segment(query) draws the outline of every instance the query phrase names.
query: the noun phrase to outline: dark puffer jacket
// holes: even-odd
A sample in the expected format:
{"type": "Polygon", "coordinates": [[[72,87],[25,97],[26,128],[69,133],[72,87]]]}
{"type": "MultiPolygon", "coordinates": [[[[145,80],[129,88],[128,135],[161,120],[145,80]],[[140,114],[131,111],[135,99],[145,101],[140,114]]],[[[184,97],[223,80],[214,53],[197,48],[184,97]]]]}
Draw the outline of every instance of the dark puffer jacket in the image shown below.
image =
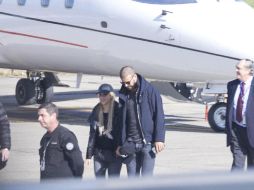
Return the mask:
{"type": "Polygon", "coordinates": [[[11,147],[11,143],[10,130],[10,126],[8,118],[4,108],[1,102],[0,104],[0,149],[6,148],[10,149],[11,147]]]}

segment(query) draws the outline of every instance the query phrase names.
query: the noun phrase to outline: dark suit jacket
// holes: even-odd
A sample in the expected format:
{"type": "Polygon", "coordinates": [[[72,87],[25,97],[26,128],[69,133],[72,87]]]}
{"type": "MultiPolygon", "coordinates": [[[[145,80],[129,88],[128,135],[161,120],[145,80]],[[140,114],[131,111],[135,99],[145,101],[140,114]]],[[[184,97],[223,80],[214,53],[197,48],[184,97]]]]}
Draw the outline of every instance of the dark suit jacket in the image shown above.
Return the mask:
{"type": "MultiPolygon", "coordinates": [[[[237,87],[239,85],[240,81],[241,80],[236,79],[236,80],[231,81],[227,84],[228,96],[226,114],[226,124],[227,142],[227,146],[229,146],[231,141],[232,128],[233,116],[234,113],[233,112],[234,98],[237,87]]],[[[248,139],[250,143],[251,146],[254,147],[254,80],[252,80],[249,95],[246,110],[246,122],[248,139]]]]}

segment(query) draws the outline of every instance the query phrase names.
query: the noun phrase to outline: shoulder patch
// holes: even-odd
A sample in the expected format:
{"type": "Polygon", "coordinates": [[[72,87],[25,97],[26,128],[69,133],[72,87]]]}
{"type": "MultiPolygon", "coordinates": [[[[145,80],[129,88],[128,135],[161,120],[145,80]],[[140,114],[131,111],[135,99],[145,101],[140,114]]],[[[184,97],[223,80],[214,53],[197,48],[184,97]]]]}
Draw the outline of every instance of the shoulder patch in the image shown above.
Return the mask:
{"type": "Polygon", "coordinates": [[[74,144],[70,142],[69,141],[66,145],[66,149],[70,151],[73,150],[74,146],[74,144]]]}

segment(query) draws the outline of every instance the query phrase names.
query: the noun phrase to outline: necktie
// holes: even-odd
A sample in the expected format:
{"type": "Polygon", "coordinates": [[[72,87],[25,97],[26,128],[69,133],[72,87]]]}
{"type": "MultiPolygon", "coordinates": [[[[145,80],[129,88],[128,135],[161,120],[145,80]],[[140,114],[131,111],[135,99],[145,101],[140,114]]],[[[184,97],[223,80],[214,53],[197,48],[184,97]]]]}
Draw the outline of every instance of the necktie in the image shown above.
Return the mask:
{"type": "Polygon", "coordinates": [[[239,123],[242,122],[243,119],[242,114],[243,107],[244,101],[243,103],[244,91],[244,87],[245,83],[241,82],[240,85],[240,92],[237,103],[236,112],[236,119],[239,123]]]}

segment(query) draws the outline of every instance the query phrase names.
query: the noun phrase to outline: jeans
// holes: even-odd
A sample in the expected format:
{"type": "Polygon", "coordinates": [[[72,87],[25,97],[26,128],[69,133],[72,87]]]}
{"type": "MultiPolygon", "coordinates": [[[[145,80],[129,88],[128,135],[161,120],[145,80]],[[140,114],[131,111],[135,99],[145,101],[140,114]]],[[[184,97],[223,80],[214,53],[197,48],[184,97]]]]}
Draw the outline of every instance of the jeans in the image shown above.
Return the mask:
{"type": "Polygon", "coordinates": [[[122,164],[122,162],[120,158],[117,158],[113,161],[112,162],[104,161],[95,156],[94,157],[94,171],[96,178],[104,177],[105,179],[106,175],[106,170],[108,174],[108,177],[120,177],[120,173],[122,164]]]}
{"type": "Polygon", "coordinates": [[[155,159],[156,155],[153,151],[152,149],[152,145],[150,144],[146,144],[141,147],[136,148],[136,152],[131,161],[127,164],[126,163],[127,169],[128,177],[133,177],[142,175],[143,176],[152,176],[153,174],[154,167],[155,163],[155,159]]]}

